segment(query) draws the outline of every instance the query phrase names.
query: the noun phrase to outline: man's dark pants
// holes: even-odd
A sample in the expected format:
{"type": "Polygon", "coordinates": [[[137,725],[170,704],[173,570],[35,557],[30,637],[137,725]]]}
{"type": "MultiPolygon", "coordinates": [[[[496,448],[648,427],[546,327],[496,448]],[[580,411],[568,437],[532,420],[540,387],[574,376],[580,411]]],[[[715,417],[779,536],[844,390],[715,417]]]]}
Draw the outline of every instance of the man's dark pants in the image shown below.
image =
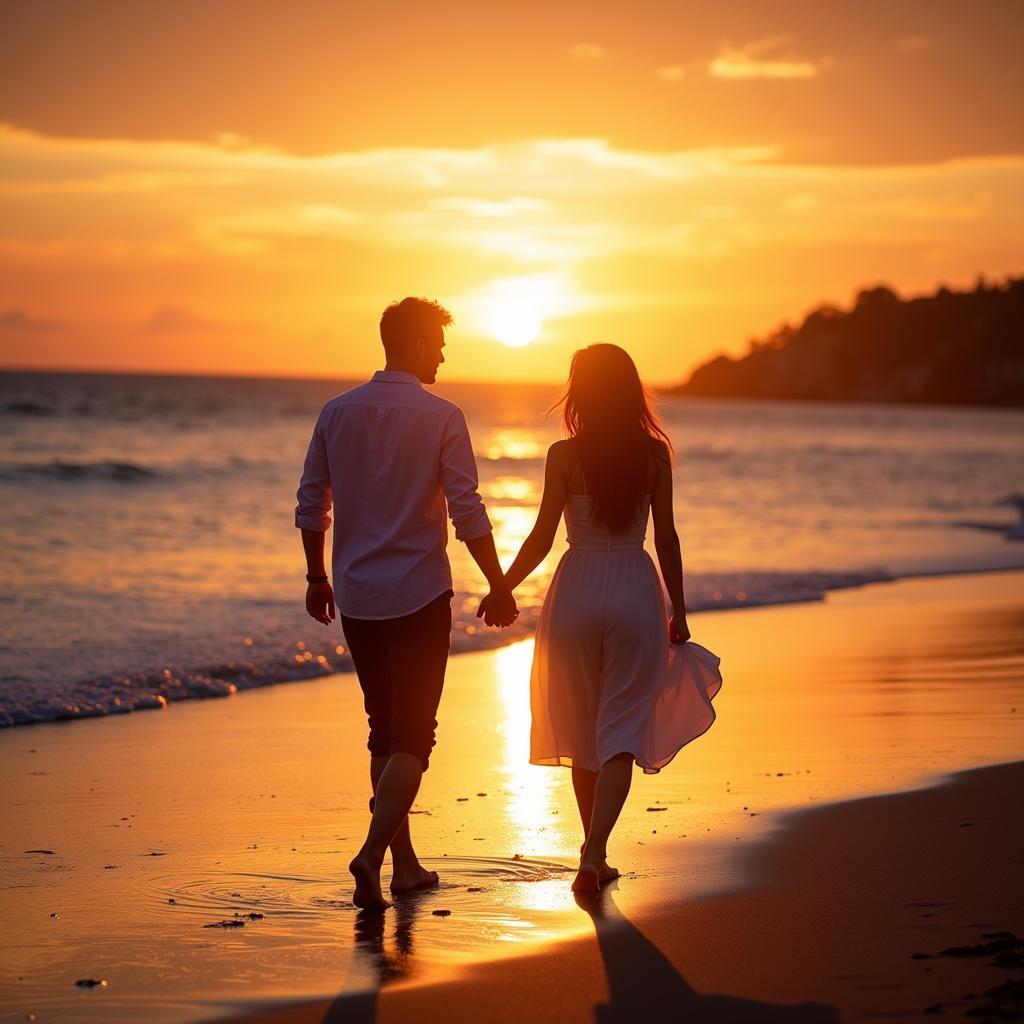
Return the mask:
{"type": "Polygon", "coordinates": [[[364,704],[370,728],[368,747],[372,757],[386,757],[397,752],[410,753],[419,758],[425,771],[435,742],[436,714],[442,691],[450,644],[452,591],[448,590],[412,614],[392,619],[372,620],[340,616],[343,629],[364,696],[364,704]]]}

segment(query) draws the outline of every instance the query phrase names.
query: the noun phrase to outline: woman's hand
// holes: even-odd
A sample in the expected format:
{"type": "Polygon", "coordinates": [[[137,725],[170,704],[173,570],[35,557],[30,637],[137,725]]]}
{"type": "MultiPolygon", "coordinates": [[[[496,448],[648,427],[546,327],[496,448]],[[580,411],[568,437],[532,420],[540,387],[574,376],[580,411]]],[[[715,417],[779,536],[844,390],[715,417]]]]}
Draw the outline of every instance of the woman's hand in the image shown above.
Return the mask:
{"type": "Polygon", "coordinates": [[[669,637],[671,642],[675,644],[683,644],[690,638],[691,634],[687,624],[685,612],[677,614],[673,614],[669,624],[669,637]]]}
{"type": "Polygon", "coordinates": [[[506,627],[511,625],[520,614],[511,591],[504,589],[492,590],[481,601],[475,617],[479,618],[483,617],[487,625],[492,626],[506,627]]]}

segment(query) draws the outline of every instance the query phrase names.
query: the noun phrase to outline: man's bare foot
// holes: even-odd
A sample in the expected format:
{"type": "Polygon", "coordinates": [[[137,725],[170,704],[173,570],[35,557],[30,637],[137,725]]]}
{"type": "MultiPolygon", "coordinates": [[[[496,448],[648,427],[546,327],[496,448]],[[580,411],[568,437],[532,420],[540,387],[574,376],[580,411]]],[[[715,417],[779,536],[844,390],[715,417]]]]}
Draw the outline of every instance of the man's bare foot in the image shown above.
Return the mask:
{"type": "Polygon", "coordinates": [[[416,891],[429,889],[439,885],[439,877],[437,872],[428,870],[418,864],[410,871],[395,872],[390,883],[390,890],[393,896],[397,896],[416,891]]]}
{"type": "Polygon", "coordinates": [[[353,897],[353,902],[356,907],[371,912],[382,912],[390,906],[383,896],[380,885],[379,868],[375,869],[373,865],[364,857],[360,855],[353,859],[349,865],[349,870],[355,881],[355,889],[353,897]]]}
{"type": "Polygon", "coordinates": [[[571,887],[572,891],[581,895],[592,895],[598,893],[601,884],[599,869],[590,863],[581,863],[571,887]]]}

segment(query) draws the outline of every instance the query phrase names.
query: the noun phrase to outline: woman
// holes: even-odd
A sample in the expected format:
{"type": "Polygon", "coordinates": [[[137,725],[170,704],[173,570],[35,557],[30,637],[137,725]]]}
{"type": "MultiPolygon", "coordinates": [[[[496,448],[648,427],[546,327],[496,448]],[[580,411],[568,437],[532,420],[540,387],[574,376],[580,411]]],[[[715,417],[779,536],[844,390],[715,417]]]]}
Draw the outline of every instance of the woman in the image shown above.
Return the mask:
{"type": "Polygon", "coordinates": [[[531,764],[569,766],[585,837],[573,890],[590,894],[619,874],[606,861],[607,842],[629,792],[634,761],[648,773],[657,773],[687,743],[708,729],[716,717],[710,701],[721,686],[717,657],[689,640],[679,543],[673,520],[670,440],[654,415],[632,359],[619,346],[597,343],[575,353],[563,402],[567,439],[551,445],[547,456],[544,491],[536,524],[505,577],[510,589],[522,582],[549,553],[560,518],[565,515],[569,546],[555,572],[539,617],[531,679],[531,764]],[[673,610],[670,619],[654,563],[643,548],[648,517],[652,511],[657,558],[673,610]]]}

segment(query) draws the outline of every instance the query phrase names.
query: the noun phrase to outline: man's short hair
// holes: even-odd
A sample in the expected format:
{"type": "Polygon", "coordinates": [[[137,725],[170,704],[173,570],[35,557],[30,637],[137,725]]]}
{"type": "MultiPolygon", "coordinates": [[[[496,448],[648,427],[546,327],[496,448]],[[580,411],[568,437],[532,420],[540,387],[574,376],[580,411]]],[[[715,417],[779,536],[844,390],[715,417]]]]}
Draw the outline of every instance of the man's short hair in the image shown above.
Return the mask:
{"type": "Polygon", "coordinates": [[[448,310],[435,301],[414,297],[407,297],[399,302],[393,303],[386,308],[380,320],[380,336],[387,356],[398,355],[409,349],[415,342],[417,338],[434,328],[447,326],[452,323],[452,317],[448,310]]]}

